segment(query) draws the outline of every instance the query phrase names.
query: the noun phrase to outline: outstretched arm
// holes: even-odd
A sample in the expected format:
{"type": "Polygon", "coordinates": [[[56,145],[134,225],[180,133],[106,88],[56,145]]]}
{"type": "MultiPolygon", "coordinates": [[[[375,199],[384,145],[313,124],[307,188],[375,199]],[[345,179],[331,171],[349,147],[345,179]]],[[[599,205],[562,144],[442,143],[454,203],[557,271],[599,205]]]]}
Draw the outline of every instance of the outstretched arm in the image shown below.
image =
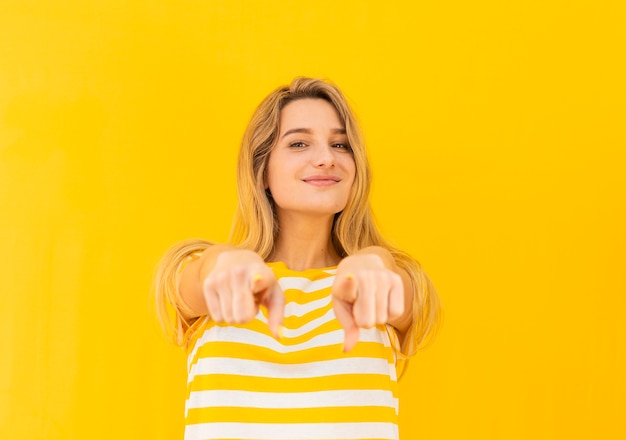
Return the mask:
{"type": "Polygon", "coordinates": [[[402,335],[408,330],[414,320],[413,311],[413,305],[415,289],[407,272],[403,269],[397,266],[393,257],[389,251],[379,246],[373,246],[362,249],[358,252],[343,259],[338,266],[335,282],[332,289],[335,313],[345,332],[344,352],[350,351],[358,341],[359,335],[359,328],[369,328],[379,324],[391,324],[402,335]]]}
{"type": "Polygon", "coordinates": [[[261,303],[268,308],[268,324],[273,335],[278,338],[283,320],[284,308],[284,295],[277,283],[274,274],[259,255],[253,251],[240,249],[229,245],[217,244],[206,249],[200,257],[186,265],[181,275],[178,287],[181,299],[185,304],[190,316],[185,317],[189,319],[208,314],[214,321],[235,324],[252,321],[261,303]]]}

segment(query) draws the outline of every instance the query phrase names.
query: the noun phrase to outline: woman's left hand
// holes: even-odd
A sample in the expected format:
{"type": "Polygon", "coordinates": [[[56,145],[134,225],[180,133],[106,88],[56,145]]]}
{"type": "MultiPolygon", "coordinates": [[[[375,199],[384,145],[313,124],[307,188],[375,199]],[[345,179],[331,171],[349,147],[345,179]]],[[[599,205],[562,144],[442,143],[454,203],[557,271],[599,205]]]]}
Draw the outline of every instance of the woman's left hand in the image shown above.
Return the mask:
{"type": "Polygon", "coordinates": [[[356,344],[359,338],[359,328],[370,328],[379,324],[384,324],[401,316],[404,311],[404,286],[400,275],[385,266],[381,257],[374,253],[358,253],[345,258],[338,265],[335,281],[332,288],[333,305],[336,316],[345,331],[344,352],[350,351],[356,344]]]}

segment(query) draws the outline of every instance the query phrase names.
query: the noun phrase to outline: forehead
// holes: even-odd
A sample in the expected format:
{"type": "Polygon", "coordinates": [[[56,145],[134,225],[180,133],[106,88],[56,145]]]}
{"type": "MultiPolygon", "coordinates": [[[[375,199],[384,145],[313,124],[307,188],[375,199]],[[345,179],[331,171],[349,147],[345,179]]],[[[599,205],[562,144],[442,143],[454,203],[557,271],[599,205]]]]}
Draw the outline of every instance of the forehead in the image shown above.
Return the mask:
{"type": "Polygon", "coordinates": [[[320,128],[341,129],[345,128],[334,106],[324,99],[308,98],[304,98],[290,102],[282,108],[280,115],[280,131],[283,132],[295,127],[302,128],[320,128]]]}

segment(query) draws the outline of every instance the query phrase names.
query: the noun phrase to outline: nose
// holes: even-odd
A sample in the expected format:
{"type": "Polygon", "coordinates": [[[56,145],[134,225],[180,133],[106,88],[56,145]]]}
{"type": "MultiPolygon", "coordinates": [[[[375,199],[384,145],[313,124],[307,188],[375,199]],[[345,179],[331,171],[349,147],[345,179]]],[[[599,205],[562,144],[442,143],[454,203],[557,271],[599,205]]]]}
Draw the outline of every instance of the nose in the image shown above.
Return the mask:
{"type": "Polygon", "coordinates": [[[315,153],[314,162],[315,166],[319,168],[332,168],[335,164],[335,157],[332,150],[332,147],[324,145],[317,148],[315,153]]]}

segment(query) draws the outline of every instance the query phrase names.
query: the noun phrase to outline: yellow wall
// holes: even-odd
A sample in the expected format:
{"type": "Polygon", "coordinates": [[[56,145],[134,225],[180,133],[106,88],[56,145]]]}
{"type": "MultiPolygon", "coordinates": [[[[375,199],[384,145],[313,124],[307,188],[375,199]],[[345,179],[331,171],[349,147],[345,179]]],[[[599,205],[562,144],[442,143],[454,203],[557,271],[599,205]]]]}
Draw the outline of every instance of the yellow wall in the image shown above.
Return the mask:
{"type": "Polygon", "coordinates": [[[316,2],[159,0],[1,0],[0,17],[0,439],[180,439],[185,375],[183,354],[163,341],[152,314],[149,289],[154,266],[164,249],[180,239],[197,236],[225,240],[235,204],[234,167],[238,143],[251,110],[268,91],[298,75],[322,76],[336,81],[351,98],[365,128],[375,174],[373,202],[382,227],[392,239],[418,257],[437,284],[446,308],[446,323],[435,345],[416,358],[402,384],[401,430],[404,439],[515,439],[626,438],[626,250],[625,17],[621,1],[360,1],[321,0],[316,2]]]}

